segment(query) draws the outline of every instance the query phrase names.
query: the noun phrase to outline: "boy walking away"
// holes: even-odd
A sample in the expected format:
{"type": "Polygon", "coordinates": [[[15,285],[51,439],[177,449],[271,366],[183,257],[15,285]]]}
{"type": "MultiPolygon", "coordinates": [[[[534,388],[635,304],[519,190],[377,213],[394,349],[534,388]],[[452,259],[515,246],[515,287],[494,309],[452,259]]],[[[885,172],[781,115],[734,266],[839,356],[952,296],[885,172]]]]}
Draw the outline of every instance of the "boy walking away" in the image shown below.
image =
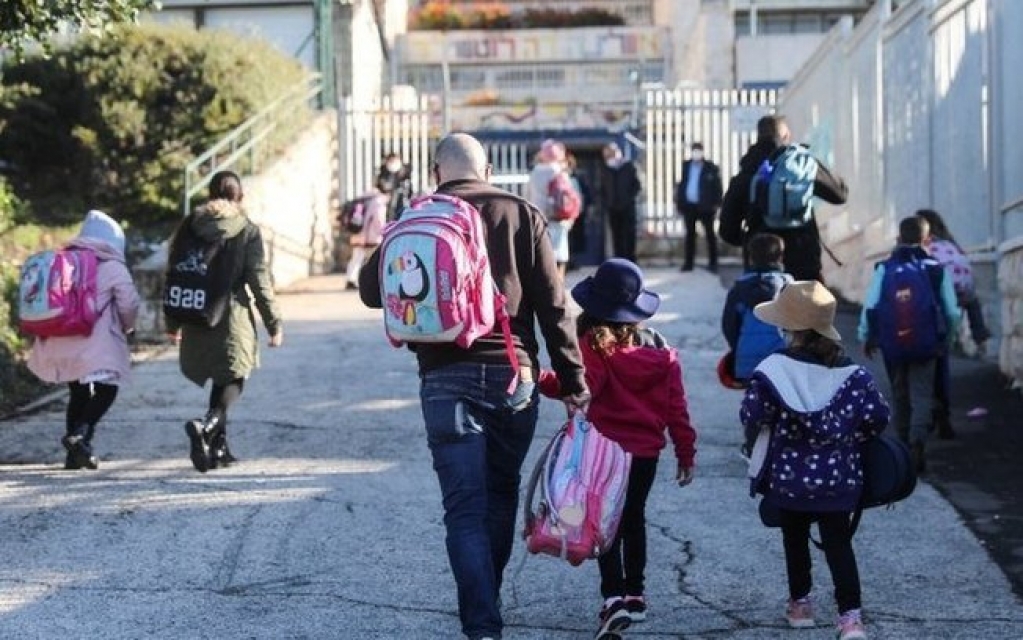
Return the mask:
{"type": "Polygon", "coordinates": [[[775,299],[782,288],[793,281],[792,277],[783,271],[782,262],[784,244],[781,238],[775,234],[762,233],[752,236],[748,242],[749,266],[744,274],[738,278],[729,292],[722,313],[721,328],[733,357],[734,371],[730,372],[737,383],[744,385],[755,369],[764,358],[784,347],[784,339],[779,329],[758,319],[753,312],[756,305],[775,299]]]}
{"type": "Polygon", "coordinates": [[[927,222],[913,215],[900,221],[898,245],[889,259],[878,264],[865,297],[858,332],[866,356],[870,359],[880,349],[892,388],[895,430],[899,438],[909,445],[917,472],[925,472],[925,444],[933,419],[935,377],[939,359],[947,352],[949,337],[955,334],[959,313],[952,280],[944,268],[925,251],[922,244],[928,233],[927,222]]]}
{"type": "Polygon", "coordinates": [[[752,486],[780,511],[789,594],[785,617],[793,629],[816,626],[811,598],[812,580],[809,543],[811,523],[817,522],[833,584],[838,613],[837,632],[838,640],[865,640],[867,636],[861,617],[861,591],[857,564],[851,540],[850,519],[863,493],[860,444],[880,434],[889,422],[889,409],[869,372],[846,357],[841,346],[841,337],[834,325],[836,298],[817,281],[797,281],[785,287],[774,301],[758,304],[754,312],[758,318],[787,332],[789,348],[766,358],[756,369],[739,413],[749,444],[766,428],[771,435],[760,473],[752,486]]]}
{"type": "MultiPolygon", "coordinates": [[[[658,332],[639,324],[653,316],[660,305],[659,295],[644,288],[642,270],[629,260],[615,258],[605,261],[594,274],[576,285],[570,293],[583,310],[577,324],[587,385],[593,394],[587,417],[602,434],[621,445],[632,457],[627,492],[618,533],[610,549],[598,558],[604,602],[599,614],[600,624],[597,638],[612,638],[631,623],[646,620],[644,574],[647,557],[645,506],[655,476],[659,454],[666,444],[665,430],[671,436],[677,461],[676,480],[683,487],[693,480],[696,434],[690,422],[678,354],[658,332]]],[[[559,398],[562,392],[554,372],[544,371],[539,379],[542,393],[559,398]]]]}
{"type": "Polygon", "coordinates": [[[120,386],[128,382],[130,371],[130,350],[127,337],[133,330],[140,303],[140,298],[126,264],[124,255],[125,237],[120,225],[105,213],[94,210],[88,212],[78,236],[68,243],[66,250],[90,252],[95,255],[95,308],[99,312],[88,335],[56,335],[35,338],[27,364],[32,372],[45,382],[69,384],[69,397],[66,415],[66,432],[61,442],[67,451],[65,470],[98,469],[99,459],[93,452],[92,443],[97,424],[113,404],[120,386]]]}

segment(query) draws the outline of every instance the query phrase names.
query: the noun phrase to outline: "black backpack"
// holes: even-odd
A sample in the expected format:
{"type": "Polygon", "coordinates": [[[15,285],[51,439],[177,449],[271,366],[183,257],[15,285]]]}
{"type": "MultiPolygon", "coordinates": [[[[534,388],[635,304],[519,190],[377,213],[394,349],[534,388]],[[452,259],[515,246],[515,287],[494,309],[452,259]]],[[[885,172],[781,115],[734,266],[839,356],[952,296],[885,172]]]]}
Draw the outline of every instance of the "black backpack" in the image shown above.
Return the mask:
{"type": "MultiPolygon", "coordinates": [[[[917,478],[910,451],[906,444],[897,438],[886,434],[882,434],[862,444],[860,451],[864,480],[864,486],[860,501],[853,513],[850,525],[850,536],[856,533],[864,509],[891,505],[906,498],[912,494],[917,484],[917,478]]],[[[777,507],[765,499],[761,499],[758,510],[762,523],[768,527],[781,527],[780,513],[777,507]]],[[[817,541],[812,540],[817,547],[821,546],[817,541]]]]}
{"type": "Polygon", "coordinates": [[[198,235],[192,228],[190,218],[183,223],[170,249],[163,291],[163,309],[166,316],[179,322],[211,328],[220,323],[229,307],[236,279],[234,254],[238,239],[245,235],[244,230],[233,238],[212,243],[198,235]]]}

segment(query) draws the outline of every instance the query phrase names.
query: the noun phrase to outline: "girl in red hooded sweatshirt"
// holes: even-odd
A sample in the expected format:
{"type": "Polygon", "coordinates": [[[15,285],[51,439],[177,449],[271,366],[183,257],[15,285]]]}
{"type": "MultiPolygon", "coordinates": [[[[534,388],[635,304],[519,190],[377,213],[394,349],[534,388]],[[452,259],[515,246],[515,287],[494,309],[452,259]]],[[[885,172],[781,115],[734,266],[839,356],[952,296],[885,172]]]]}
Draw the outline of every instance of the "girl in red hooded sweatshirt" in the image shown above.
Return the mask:
{"type": "MultiPolygon", "coordinates": [[[[617,537],[609,550],[598,559],[604,602],[599,615],[601,624],[596,638],[611,637],[634,622],[645,621],[644,571],[647,557],[646,546],[645,505],[655,476],[659,454],[667,442],[665,431],[671,437],[677,462],[676,480],[681,487],[693,481],[696,433],[690,423],[678,354],[658,332],[639,324],[653,316],[660,305],[659,295],[644,288],[642,270],[628,259],[612,258],[600,265],[595,274],[576,285],[570,293],[583,310],[577,324],[587,383],[593,397],[586,416],[601,433],[620,444],[632,457],[627,493],[617,537]]],[[[559,397],[558,382],[552,371],[541,372],[540,391],[550,397],[559,397]]]]}

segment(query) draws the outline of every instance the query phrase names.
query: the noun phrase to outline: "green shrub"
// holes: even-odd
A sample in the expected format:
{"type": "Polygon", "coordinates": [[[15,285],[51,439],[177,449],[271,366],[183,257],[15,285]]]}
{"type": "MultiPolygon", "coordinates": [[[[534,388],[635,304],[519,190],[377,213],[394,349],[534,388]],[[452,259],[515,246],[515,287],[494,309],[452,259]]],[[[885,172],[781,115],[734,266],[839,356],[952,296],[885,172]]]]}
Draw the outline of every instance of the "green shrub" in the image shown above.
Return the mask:
{"type": "MultiPolygon", "coordinates": [[[[307,76],[299,63],[256,38],[244,38],[221,31],[150,25],[118,28],[100,37],[85,37],[48,58],[37,58],[7,65],[3,71],[0,105],[0,158],[9,165],[8,174],[16,193],[28,203],[33,220],[47,224],[76,223],[90,207],[104,210],[133,226],[163,225],[179,216],[184,167],[213,143],[307,76]]],[[[295,126],[303,126],[303,113],[295,115],[295,126]]],[[[282,141],[295,132],[276,131],[282,141]]]]}
{"type": "Polygon", "coordinates": [[[16,324],[15,310],[18,282],[18,268],[6,260],[0,262],[0,416],[7,414],[40,394],[47,387],[28,371],[21,356],[27,346],[14,328],[16,324]]]}

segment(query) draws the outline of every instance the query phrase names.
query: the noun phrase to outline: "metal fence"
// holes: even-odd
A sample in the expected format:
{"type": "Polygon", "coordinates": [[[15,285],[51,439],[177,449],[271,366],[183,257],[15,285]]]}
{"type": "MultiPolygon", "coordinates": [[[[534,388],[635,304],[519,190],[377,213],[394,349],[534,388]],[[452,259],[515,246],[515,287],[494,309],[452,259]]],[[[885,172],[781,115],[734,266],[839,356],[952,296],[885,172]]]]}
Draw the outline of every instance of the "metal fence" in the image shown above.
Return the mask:
{"type": "Polygon", "coordinates": [[[740,159],[756,136],[756,123],[759,118],[773,111],[778,97],[775,91],[728,90],[708,91],[685,90],[673,91],[658,91],[646,93],[645,140],[643,156],[646,232],[658,236],[683,234],[683,224],[674,211],[673,197],[675,185],[681,179],[682,163],[687,157],[687,148],[694,142],[703,142],[708,159],[720,165],[724,180],[738,171],[740,159]]]}
{"type": "Polygon", "coordinates": [[[341,99],[338,110],[339,196],[342,203],[370,190],[374,185],[377,173],[387,153],[396,153],[411,169],[413,190],[426,190],[430,179],[429,153],[432,148],[430,136],[430,111],[425,97],[396,101],[386,96],[374,104],[365,105],[350,98],[341,99]]]}

